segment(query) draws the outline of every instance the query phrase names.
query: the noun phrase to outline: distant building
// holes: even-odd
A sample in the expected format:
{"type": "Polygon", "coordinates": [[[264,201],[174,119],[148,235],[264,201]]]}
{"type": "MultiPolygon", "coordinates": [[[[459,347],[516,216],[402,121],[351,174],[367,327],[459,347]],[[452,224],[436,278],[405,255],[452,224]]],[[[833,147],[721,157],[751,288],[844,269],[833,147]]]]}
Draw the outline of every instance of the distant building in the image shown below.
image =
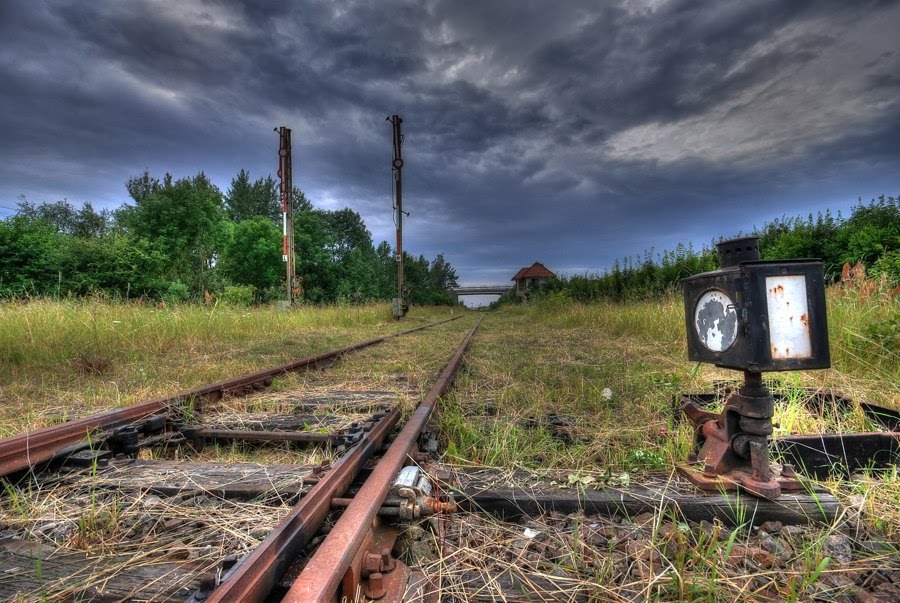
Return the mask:
{"type": "Polygon", "coordinates": [[[539,262],[536,262],[529,267],[522,267],[511,280],[515,281],[515,294],[520,297],[525,296],[526,292],[535,286],[556,277],[556,275],[539,262]]]}

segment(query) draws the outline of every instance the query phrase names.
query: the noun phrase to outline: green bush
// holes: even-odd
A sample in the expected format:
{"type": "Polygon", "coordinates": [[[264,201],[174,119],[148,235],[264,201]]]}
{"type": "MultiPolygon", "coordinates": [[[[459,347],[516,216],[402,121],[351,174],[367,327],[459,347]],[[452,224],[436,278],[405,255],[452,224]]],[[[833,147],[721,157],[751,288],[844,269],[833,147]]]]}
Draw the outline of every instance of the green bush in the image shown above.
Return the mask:
{"type": "Polygon", "coordinates": [[[164,301],[168,303],[175,303],[184,302],[188,300],[190,296],[189,288],[184,283],[177,281],[171,282],[166,290],[162,295],[164,301]]]}
{"type": "Polygon", "coordinates": [[[886,350],[900,350],[900,317],[894,316],[885,320],[874,323],[870,325],[865,329],[864,334],[868,340],[876,343],[881,346],[886,350]]]}
{"type": "Polygon", "coordinates": [[[900,248],[887,252],[883,255],[874,263],[870,272],[870,276],[877,279],[881,278],[885,279],[890,287],[896,287],[900,286],[900,248]]]}
{"type": "MultiPolygon", "coordinates": [[[[839,279],[843,263],[862,261],[874,277],[885,278],[891,287],[900,285],[900,198],[882,196],[866,204],[857,203],[848,219],[832,216],[829,211],[806,217],[786,217],[772,221],[753,231],[758,238],[762,257],[767,260],[805,258],[820,258],[827,278],[831,283],[839,279]]],[[[588,274],[554,279],[542,285],[538,294],[548,295],[563,291],[574,301],[591,302],[603,300],[630,301],[654,299],[678,289],[683,278],[717,268],[717,260],[714,245],[696,251],[689,245],[680,244],[673,250],[658,254],[651,249],[639,257],[616,260],[612,269],[602,274],[588,274]]],[[[724,240],[740,233],[722,233],[724,240]]]]}
{"type": "Polygon", "coordinates": [[[225,287],[220,297],[221,301],[226,304],[234,306],[247,307],[253,305],[256,295],[256,288],[250,284],[243,286],[229,286],[225,287]]]}
{"type": "Polygon", "coordinates": [[[58,285],[58,269],[64,235],[57,235],[53,226],[42,220],[33,221],[20,217],[15,217],[8,220],[0,221],[0,297],[25,296],[53,293],[58,285]]]}

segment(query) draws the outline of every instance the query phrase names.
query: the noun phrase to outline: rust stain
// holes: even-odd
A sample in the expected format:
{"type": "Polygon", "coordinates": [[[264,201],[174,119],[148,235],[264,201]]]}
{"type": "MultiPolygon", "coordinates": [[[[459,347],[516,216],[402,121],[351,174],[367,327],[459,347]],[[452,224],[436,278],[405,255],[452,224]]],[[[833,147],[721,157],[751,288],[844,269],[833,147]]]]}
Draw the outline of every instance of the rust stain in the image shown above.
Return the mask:
{"type": "Polygon", "coordinates": [[[771,352],[773,357],[778,357],[778,349],[776,346],[772,345],[771,348],[771,352]]]}
{"type": "Polygon", "coordinates": [[[809,320],[807,314],[806,315],[805,313],[801,315],[800,320],[808,329],[809,326],[809,320]]]}

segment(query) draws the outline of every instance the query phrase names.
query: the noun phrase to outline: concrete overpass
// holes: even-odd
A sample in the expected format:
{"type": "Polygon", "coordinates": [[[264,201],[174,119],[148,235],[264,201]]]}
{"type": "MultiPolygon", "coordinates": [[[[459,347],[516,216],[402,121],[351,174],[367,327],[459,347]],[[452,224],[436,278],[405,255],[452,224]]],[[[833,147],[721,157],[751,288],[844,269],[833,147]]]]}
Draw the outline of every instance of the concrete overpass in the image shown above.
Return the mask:
{"type": "Polygon", "coordinates": [[[447,290],[453,299],[454,303],[458,303],[461,296],[474,295],[503,295],[515,289],[513,285],[497,285],[493,286],[477,286],[452,288],[447,290]]]}

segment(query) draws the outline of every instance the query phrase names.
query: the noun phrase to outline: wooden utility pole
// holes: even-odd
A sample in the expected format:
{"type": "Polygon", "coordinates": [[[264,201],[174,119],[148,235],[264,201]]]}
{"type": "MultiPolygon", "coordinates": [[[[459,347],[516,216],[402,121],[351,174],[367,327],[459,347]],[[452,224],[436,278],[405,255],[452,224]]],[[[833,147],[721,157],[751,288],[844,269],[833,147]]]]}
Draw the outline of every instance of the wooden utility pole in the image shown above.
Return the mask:
{"type": "Polygon", "coordinates": [[[392,170],[394,178],[394,201],[393,206],[396,229],[396,242],[397,282],[397,294],[392,303],[393,316],[397,319],[401,318],[408,312],[408,304],[405,303],[403,290],[404,284],[403,257],[402,232],[402,223],[404,214],[402,202],[402,170],[404,163],[402,157],[402,149],[403,137],[401,131],[402,118],[396,114],[386,119],[393,125],[393,149],[392,170]]]}
{"type": "Polygon", "coordinates": [[[283,213],[283,259],[286,264],[286,288],[288,305],[293,306],[295,302],[295,288],[296,272],[294,244],[293,211],[292,163],[291,154],[291,129],[283,126],[276,129],[280,137],[279,152],[279,166],[277,174],[280,179],[280,191],[283,213]]]}

